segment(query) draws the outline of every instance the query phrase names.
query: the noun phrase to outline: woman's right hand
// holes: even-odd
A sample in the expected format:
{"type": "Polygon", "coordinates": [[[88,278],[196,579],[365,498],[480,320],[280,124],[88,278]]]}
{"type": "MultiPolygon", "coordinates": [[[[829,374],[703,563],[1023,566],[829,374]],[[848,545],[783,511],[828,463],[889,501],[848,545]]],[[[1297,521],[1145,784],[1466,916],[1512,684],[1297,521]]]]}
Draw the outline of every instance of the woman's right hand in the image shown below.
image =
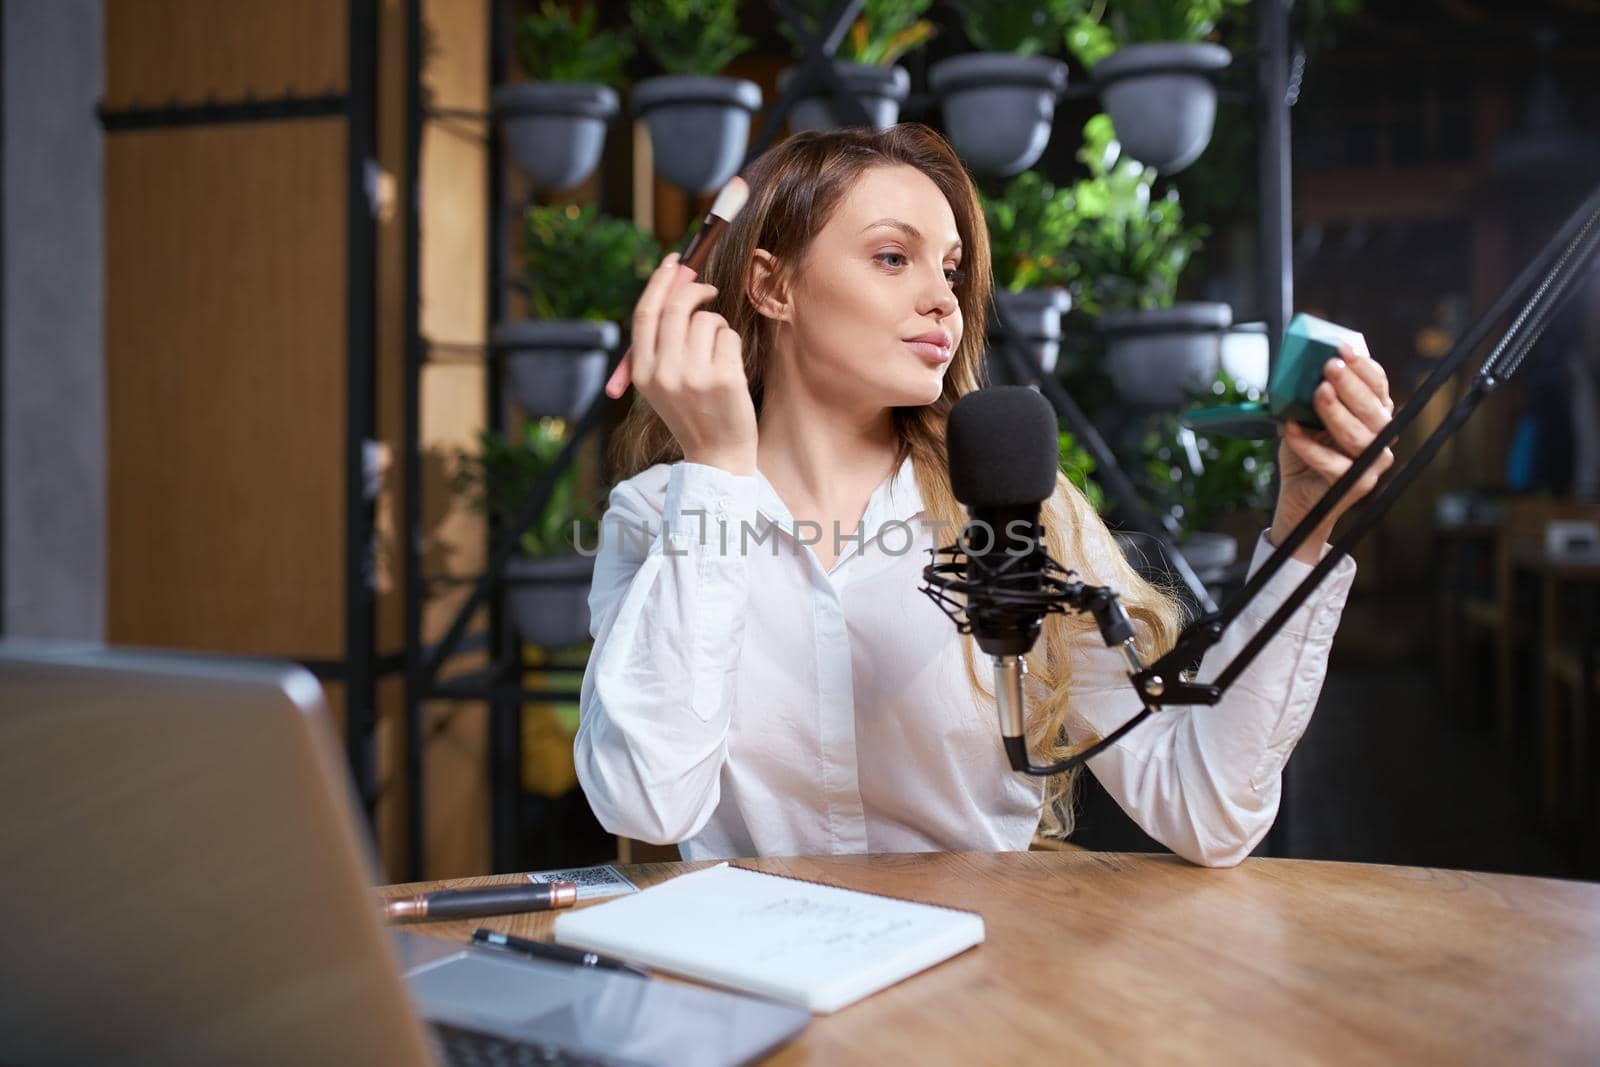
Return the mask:
{"type": "Polygon", "coordinates": [[[750,475],[756,472],[757,422],[743,363],[741,338],[719,313],[698,308],[716,295],[716,287],[696,281],[672,285],[678,273],[678,255],[674,252],[660,264],[648,282],[634,310],[632,324],[631,375],[633,383],[673,434],[688,461],[718,467],[737,475],[750,475]]]}

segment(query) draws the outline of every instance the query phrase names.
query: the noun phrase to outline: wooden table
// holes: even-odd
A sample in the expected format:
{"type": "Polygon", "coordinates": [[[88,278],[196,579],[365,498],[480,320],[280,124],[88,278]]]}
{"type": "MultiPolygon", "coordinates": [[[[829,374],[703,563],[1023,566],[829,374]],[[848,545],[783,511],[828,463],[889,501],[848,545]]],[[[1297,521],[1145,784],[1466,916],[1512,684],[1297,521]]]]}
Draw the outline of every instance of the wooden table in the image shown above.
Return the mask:
{"type": "MultiPolygon", "coordinates": [[[[985,944],[831,1016],[817,1017],[800,1038],[767,1061],[775,1065],[1060,1063],[1105,1061],[1531,1063],[1600,1061],[1600,884],[1428,869],[1253,858],[1232,871],[1203,869],[1169,856],[1074,852],[895,854],[743,860],[738,865],[982,912],[988,930],[985,944]]],[[[547,939],[553,916],[538,914],[410,925],[419,932],[463,940],[476,925],[547,939]]],[[[700,867],[704,863],[660,863],[622,869],[642,887],[700,867]]],[[[384,895],[435,888],[516,882],[513,875],[383,888],[384,895]]]]}

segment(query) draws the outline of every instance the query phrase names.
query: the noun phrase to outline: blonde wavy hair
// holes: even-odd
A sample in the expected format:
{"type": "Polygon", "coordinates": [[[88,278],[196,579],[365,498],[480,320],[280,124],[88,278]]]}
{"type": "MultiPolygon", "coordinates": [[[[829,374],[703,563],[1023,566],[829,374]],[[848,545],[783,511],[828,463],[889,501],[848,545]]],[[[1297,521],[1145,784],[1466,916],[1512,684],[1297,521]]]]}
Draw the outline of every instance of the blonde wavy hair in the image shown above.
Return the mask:
{"type": "MultiPolygon", "coordinates": [[[[877,166],[910,166],[929,177],[944,194],[954,214],[966,261],[954,287],[966,326],[946,375],[942,395],[930,405],[892,409],[899,440],[896,467],[910,457],[929,517],[958,530],[968,517],[951,490],[945,451],[946,418],[957,398],[984,385],[985,315],[992,288],[989,238],[975,184],[947,140],[926,125],[906,122],[883,131],[856,128],[798,133],[775,145],[752,163],[746,174],[751,195],[714,252],[702,279],[718,287],[712,307],[741,336],[744,365],[756,411],[761,410],[775,323],[760,314],[750,296],[752,253],[760,247],[777,261],[771,285],[794,279],[802,271],[811,240],[864,172],[877,166]]],[[[1175,599],[1141,578],[1118,551],[1108,529],[1083,494],[1062,476],[1041,514],[1049,555],[1083,572],[1086,579],[1118,588],[1138,631],[1141,654],[1150,657],[1173,646],[1182,619],[1175,599]]],[[[1093,738],[1070,745],[1065,729],[1073,652],[1081,641],[1099,641],[1091,620],[1081,616],[1048,616],[1040,640],[1027,658],[1029,710],[1025,733],[1038,761],[1055,762],[1093,743],[1093,738]]],[[[632,408],[613,437],[613,466],[620,480],[654,465],[681,460],[681,450],[662,420],[636,392],[632,408]]],[[[1048,779],[1040,831],[1048,837],[1065,837],[1072,831],[1074,770],[1048,779]]],[[[994,693],[978,676],[973,640],[963,641],[968,677],[986,708],[994,693]]]]}

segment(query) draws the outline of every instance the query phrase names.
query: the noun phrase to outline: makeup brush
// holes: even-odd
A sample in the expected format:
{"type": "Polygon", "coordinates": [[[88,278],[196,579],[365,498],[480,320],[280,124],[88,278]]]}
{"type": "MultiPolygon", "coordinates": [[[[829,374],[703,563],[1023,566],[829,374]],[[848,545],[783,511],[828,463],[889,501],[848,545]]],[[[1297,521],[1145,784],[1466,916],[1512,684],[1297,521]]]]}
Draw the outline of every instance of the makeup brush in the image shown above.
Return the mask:
{"type": "MultiPolygon", "coordinates": [[[[720,191],[679,261],[679,266],[693,269],[697,278],[729,224],[744,206],[749,194],[748,184],[741,178],[735,175],[720,191]]],[[[631,346],[607,382],[605,389],[606,394],[613,399],[620,397],[631,381],[631,346]]]]}

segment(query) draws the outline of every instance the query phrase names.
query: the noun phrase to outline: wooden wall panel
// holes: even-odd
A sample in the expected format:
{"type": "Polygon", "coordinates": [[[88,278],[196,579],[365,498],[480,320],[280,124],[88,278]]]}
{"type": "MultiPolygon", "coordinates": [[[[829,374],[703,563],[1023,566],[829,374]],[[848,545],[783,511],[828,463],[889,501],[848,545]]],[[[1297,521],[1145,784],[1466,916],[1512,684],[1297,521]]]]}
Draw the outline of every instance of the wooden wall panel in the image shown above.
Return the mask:
{"type": "Polygon", "coordinates": [[[106,103],[112,107],[125,107],[136,101],[147,107],[177,100],[194,103],[211,96],[232,101],[252,92],[258,97],[280,95],[291,88],[301,96],[343,91],[346,84],[347,50],[347,5],[337,0],[110,0],[105,5],[106,63],[106,103]]]}
{"type": "MultiPolygon", "coordinates": [[[[446,344],[481,345],[486,339],[487,124],[464,118],[434,118],[425,123],[421,159],[421,329],[425,338],[446,344]]],[[[484,425],[485,361],[474,352],[439,350],[423,374],[420,437],[423,574],[434,581],[427,589],[423,625],[426,642],[440,640],[467,590],[438,578],[475,576],[485,563],[484,523],[453,498],[449,482],[458,451],[474,449],[476,433],[484,425]]],[[[427,706],[426,839],[428,877],[476,874],[489,870],[489,813],[485,705],[434,701],[427,706]]],[[[484,0],[425,0],[423,9],[428,41],[423,78],[426,99],[437,107],[481,112],[489,106],[488,5],[484,0]]],[[[463,656],[446,668],[451,671],[468,670],[478,662],[463,656]]]]}
{"type": "Polygon", "coordinates": [[[115,642],[318,658],[343,654],[345,366],[345,123],[333,119],[115,134],[106,145],[106,327],[108,422],[108,637],[115,642]]]}
{"type": "MultiPolygon", "coordinates": [[[[486,277],[487,177],[486,122],[465,118],[434,117],[425,124],[422,151],[422,333],[436,340],[469,343],[484,340],[484,314],[487,300],[486,277]]],[[[425,98],[438,108],[480,111],[488,108],[487,6],[483,0],[426,0],[422,10],[430,45],[424,61],[425,98]]]]}

